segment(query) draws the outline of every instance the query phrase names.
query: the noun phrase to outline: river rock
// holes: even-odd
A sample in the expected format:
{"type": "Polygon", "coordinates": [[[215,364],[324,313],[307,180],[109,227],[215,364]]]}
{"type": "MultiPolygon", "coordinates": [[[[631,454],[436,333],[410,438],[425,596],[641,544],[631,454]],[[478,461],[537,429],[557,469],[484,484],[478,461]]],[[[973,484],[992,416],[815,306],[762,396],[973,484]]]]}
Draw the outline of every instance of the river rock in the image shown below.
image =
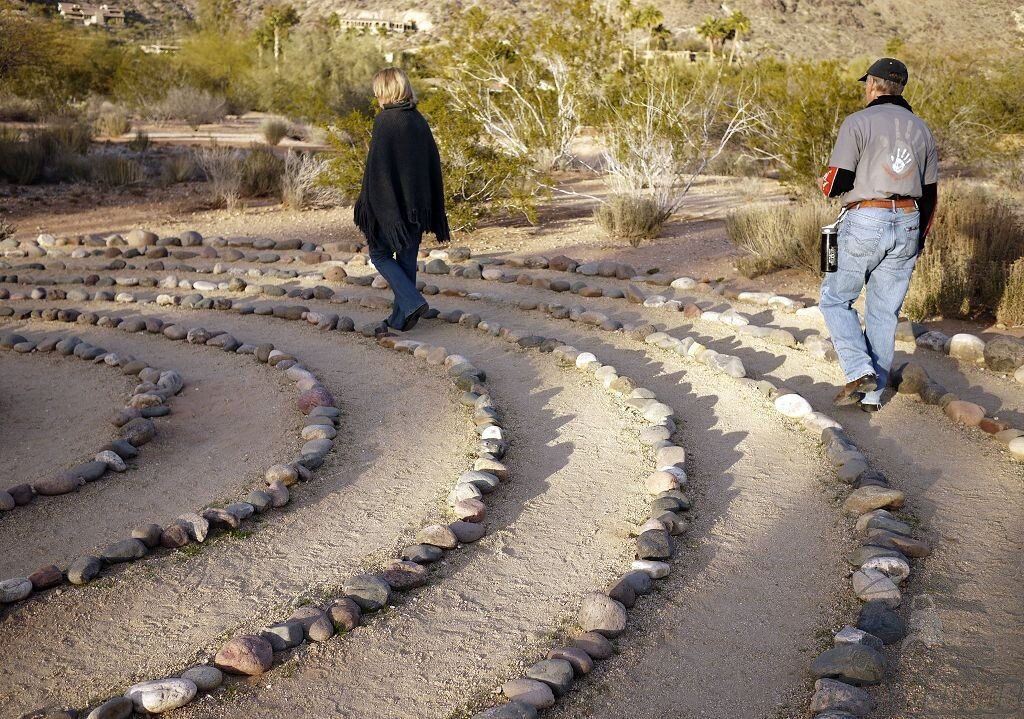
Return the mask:
{"type": "Polygon", "coordinates": [[[884,658],[880,652],[868,646],[860,644],[844,644],[827,650],[817,657],[812,664],[811,670],[814,677],[833,679],[855,685],[870,685],[880,683],[885,675],[886,664],[884,658]]]}
{"type": "Polygon", "coordinates": [[[422,586],[428,581],[428,573],[425,567],[412,561],[392,560],[385,567],[382,573],[383,578],[394,590],[403,591],[422,586]]]}
{"type": "Polygon", "coordinates": [[[555,697],[552,688],[545,683],[537,680],[526,678],[520,678],[507,681],[502,687],[502,692],[513,702],[521,703],[536,709],[545,709],[554,705],[555,697]]]}
{"type": "Polygon", "coordinates": [[[984,351],[985,364],[992,370],[1001,372],[1014,373],[1019,367],[1024,366],[1024,341],[1011,337],[999,337],[986,343],[984,351]]]}
{"type": "Polygon", "coordinates": [[[7,579],[0,581],[0,604],[12,603],[22,600],[31,594],[33,587],[32,581],[26,577],[19,577],[7,579]]]}
{"type": "Polygon", "coordinates": [[[859,566],[863,569],[870,569],[878,571],[885,575],[897,585],[909,577],[911,570],[909,563],[901,557],[895,556],[879,556],[869,559],[859,566]]]}
{"type": "Polygon", "coordinates": [[[124,440],[137,448],[151,441],[156,435],[156,427],[152,420],[144,418],[136,418],[124,425],[121,429],[121,434],[124,440]]]}
{"type": "Polygon", "coordinates": [[[104,561],[110,564],[132,561],[145,556],[148,552],[146,545],[138,539],[130,538],[115,543],[109,546],[102,552],[101,556],[104,561]]]}
{"type": "Polygon", "coordinates": [[[421,530],[416,537],[416,541],[419,543],[432,545],[447,550],[453,549],[458,546],[458,539],[452,529],[446,526],[438,525],[431,525],[421,530]]]}
{"type": "Polygon", "coordinates": [[[858,644],[867,646],[880,651],[884,645],[877,637],[854,627],[850,626],[846,626],[836,634],[834,638],[834,644],[837,646],[848,644],[858,644]]]}
{"type": "Polygon", "coordinates": [[[376,611],[387,605],[390,599],[391,592],[390,585],[382,579],[372,575],[363,574],[354,576],[345,582],[344,591],[363,611],[376,611]]]}
{"type": "Polygon", "coordinates": [[[960,400],[955,400],[950,402],[945,406],[944,411],[947,416],[956,423],[968,426],[978,426],[985,417],[985,410],[980,406],[971,402],[960,400]]]}
{"type": "Polygon", "coordinates": [[[194,683],[199,691],[211,691],[221,685],[223,681],[223,673],[215,667],[207,665],[197,665],[184,672],[180,677],[194,683]]]}
{"type": "Polygon", "coordinates": [[[538,713],[535,707],[520,702],[513,701],[486,709],[473,715],[472,719],[538,719],[538,713]]]}
{"type": "Polygon", "coordinates": [[[879,638],[887,645],[901,640],[906,634],[906,625],[903,619],[891,609],[883,603],[870,601],[864,604],[856,622],[856,627],[879,638]]]}
{"type": "Polygon", "coordinates": [[[228,673],[253,676],[261,674],[271,669],[273,658],[273,650],[270,642],[261,637],[250,635],[241,635],[232,639],[223,646],[214,658],[214,663],[217,668],[228,673]]]}
{"type": "Polygon", "coordinates": [[[86,719],[127,719],[132,715],[134,707],[134,702],[126,696],[121,696],[109,700],[92,710],[86,717],[86,719]]]}
{"type": "Polygon", "coordinates": [[[128,689],[125,696],[133,701],[136,711],[157,714],[167,712],[185,705],[195,697],[198,689],[197,685],[189,679],[179,678],[170,678],[136,684],[128,689]]]}
{"type": "Polygon", "coordinates": [[[564,659],[545,659],[531,666],[525,673],[528,678],[541,681],[548,685],[556,696],[562,696],[569,691],[574,677],[574,671],[572,665],[564,659]]]}
{"type": "Polygon", "coordinates": [[[843,508],[847,513],[859,515],[872,510],[882,508],[897,508],[902,507],[905,501],[904,493],[895,489],[873,486],[865,486],[853,491],[844,502],[843,508]]]}
{"type": "Polygon", "coordinates": [[[636,553],[638,559],[649,560],[662,560],[671,558],[672,554],[672,547],[670,538],[668,532],[663,530],[653,529],[641,533],[637,538],[637,548],[636,553]]]}
{"type": "Polygon", "coordinates": [[[590,592],[584,596],[582,605],[579,614],[579,624],[585,632],[595,631],[607,637],[616,637],[624,631],[626,623],[626,609],[621,603],[599,592],[590,592]]]}
{"type": "Polygon", "coordinates": [[[72,584],[79,585],[85,584],[97,576],[100,572],[102,565],[100,558],[86,555],[78,557],[70,564],[67,573],[67,578],[72,584]]]}
{"type": "Polygon", "coordinates": [[[116,472],[124,472],[127,468],[125,461],[115,452],[111,450],[105,450],[98,453],[95,457],[95,461],[103,463],[110,469],[116,472]]]}
{"type": "Polygon", "coordinates": [[[810,704],[810,711],[814,713],[832,711],[848,712],[857,717],[866,717],[873,711],[875,704],[870,695],[865,691],[855,686],[831,679],[817,679],[815,683],[815,691],[810,704]]]}
{"type": "Polygon", "coordinates": [[[885,574],[875,569],[868,567],[862,567],[853,574],[852,581],[854,593],[863,601],[879,601],[892,608],[899,606],[902,600],[900,592],[893,581],[885,574]]]}

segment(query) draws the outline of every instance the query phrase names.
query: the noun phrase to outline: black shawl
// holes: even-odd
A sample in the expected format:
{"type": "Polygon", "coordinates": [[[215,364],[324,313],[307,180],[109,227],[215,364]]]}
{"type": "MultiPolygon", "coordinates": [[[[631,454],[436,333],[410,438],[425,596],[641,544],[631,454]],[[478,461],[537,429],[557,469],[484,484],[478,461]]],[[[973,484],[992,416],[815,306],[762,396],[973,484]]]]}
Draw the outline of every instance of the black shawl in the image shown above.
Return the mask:
{"type": "Polygon", "coordinates": [[[417,241],[423,232],[434,233],[440,242],[449,241],[450,233],[445,210],[443,185],[439,153],[428,124],[412,102],[385,105],[375,119],[360,194],[354,208],[354,221],[372,246],[396,252],[417,241]]]}

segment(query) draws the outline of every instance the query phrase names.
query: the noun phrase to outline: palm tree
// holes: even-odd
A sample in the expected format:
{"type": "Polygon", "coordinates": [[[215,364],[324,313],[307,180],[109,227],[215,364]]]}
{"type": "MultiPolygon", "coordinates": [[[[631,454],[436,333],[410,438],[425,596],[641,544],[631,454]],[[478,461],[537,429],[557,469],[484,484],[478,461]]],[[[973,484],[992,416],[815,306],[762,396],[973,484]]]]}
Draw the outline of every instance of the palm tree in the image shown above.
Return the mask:
{"type": "Polygon", "coordinates": [[[751,24],[749,19],[745,14],[740,11],[734,11],[729,17],[726,22],[732,34],[732,42],[730,52],[729,63],[732,64],[737,49],[741,42],[742,36],[750,31],[751,24]]]}
{"type": "Polygon", "coordinates": [[[722,19],[707,15],[697,29],[698,34],[707,40],[710,58],[713,62],[715,55],[715,47],[720,44],[724,43],[729,31],[725,23],[722,19]]]}

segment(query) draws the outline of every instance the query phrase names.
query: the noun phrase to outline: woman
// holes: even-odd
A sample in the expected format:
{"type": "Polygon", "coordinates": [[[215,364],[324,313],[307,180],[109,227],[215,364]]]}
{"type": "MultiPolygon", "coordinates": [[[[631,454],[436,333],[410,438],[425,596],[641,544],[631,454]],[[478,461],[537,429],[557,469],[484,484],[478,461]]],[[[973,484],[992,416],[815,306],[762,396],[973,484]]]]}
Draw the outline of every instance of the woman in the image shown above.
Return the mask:
{"type": "Polygon", "coordinates": [[[373,90],[381,109],[375,120],[360,195],[354,207],[354,220],[368,241],[370,258],[379,272],[388,282],[394,294],[394,310],[385,323],[387,327],[402,331],[412,329],[429,306],[416,287],[417,256],[423,232],[432,232],[440,243],[451,239],[444,204],[444,194],[439,153],[428,124],[416,108],[416,99],[407,75],[399,68],[386,68],[373,77],[373,90]]]}

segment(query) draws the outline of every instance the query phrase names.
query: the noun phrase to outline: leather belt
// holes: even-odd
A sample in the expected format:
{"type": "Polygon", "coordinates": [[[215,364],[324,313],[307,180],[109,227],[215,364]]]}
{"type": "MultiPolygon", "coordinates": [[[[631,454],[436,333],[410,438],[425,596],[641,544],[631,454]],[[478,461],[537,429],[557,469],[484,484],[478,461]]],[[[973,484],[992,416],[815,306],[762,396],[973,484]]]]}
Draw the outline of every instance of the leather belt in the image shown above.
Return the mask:
{"type": "Polygon", "coordinates": [[[905,199],[874,200],[866,200],[852,203],[846,206],[846,210],[852,210],[864,208],[877,208],[890,209],[894,211],[898,209],[908,210],[917,209],[917,200],[913,198],[903,198],[905,199]]]}

